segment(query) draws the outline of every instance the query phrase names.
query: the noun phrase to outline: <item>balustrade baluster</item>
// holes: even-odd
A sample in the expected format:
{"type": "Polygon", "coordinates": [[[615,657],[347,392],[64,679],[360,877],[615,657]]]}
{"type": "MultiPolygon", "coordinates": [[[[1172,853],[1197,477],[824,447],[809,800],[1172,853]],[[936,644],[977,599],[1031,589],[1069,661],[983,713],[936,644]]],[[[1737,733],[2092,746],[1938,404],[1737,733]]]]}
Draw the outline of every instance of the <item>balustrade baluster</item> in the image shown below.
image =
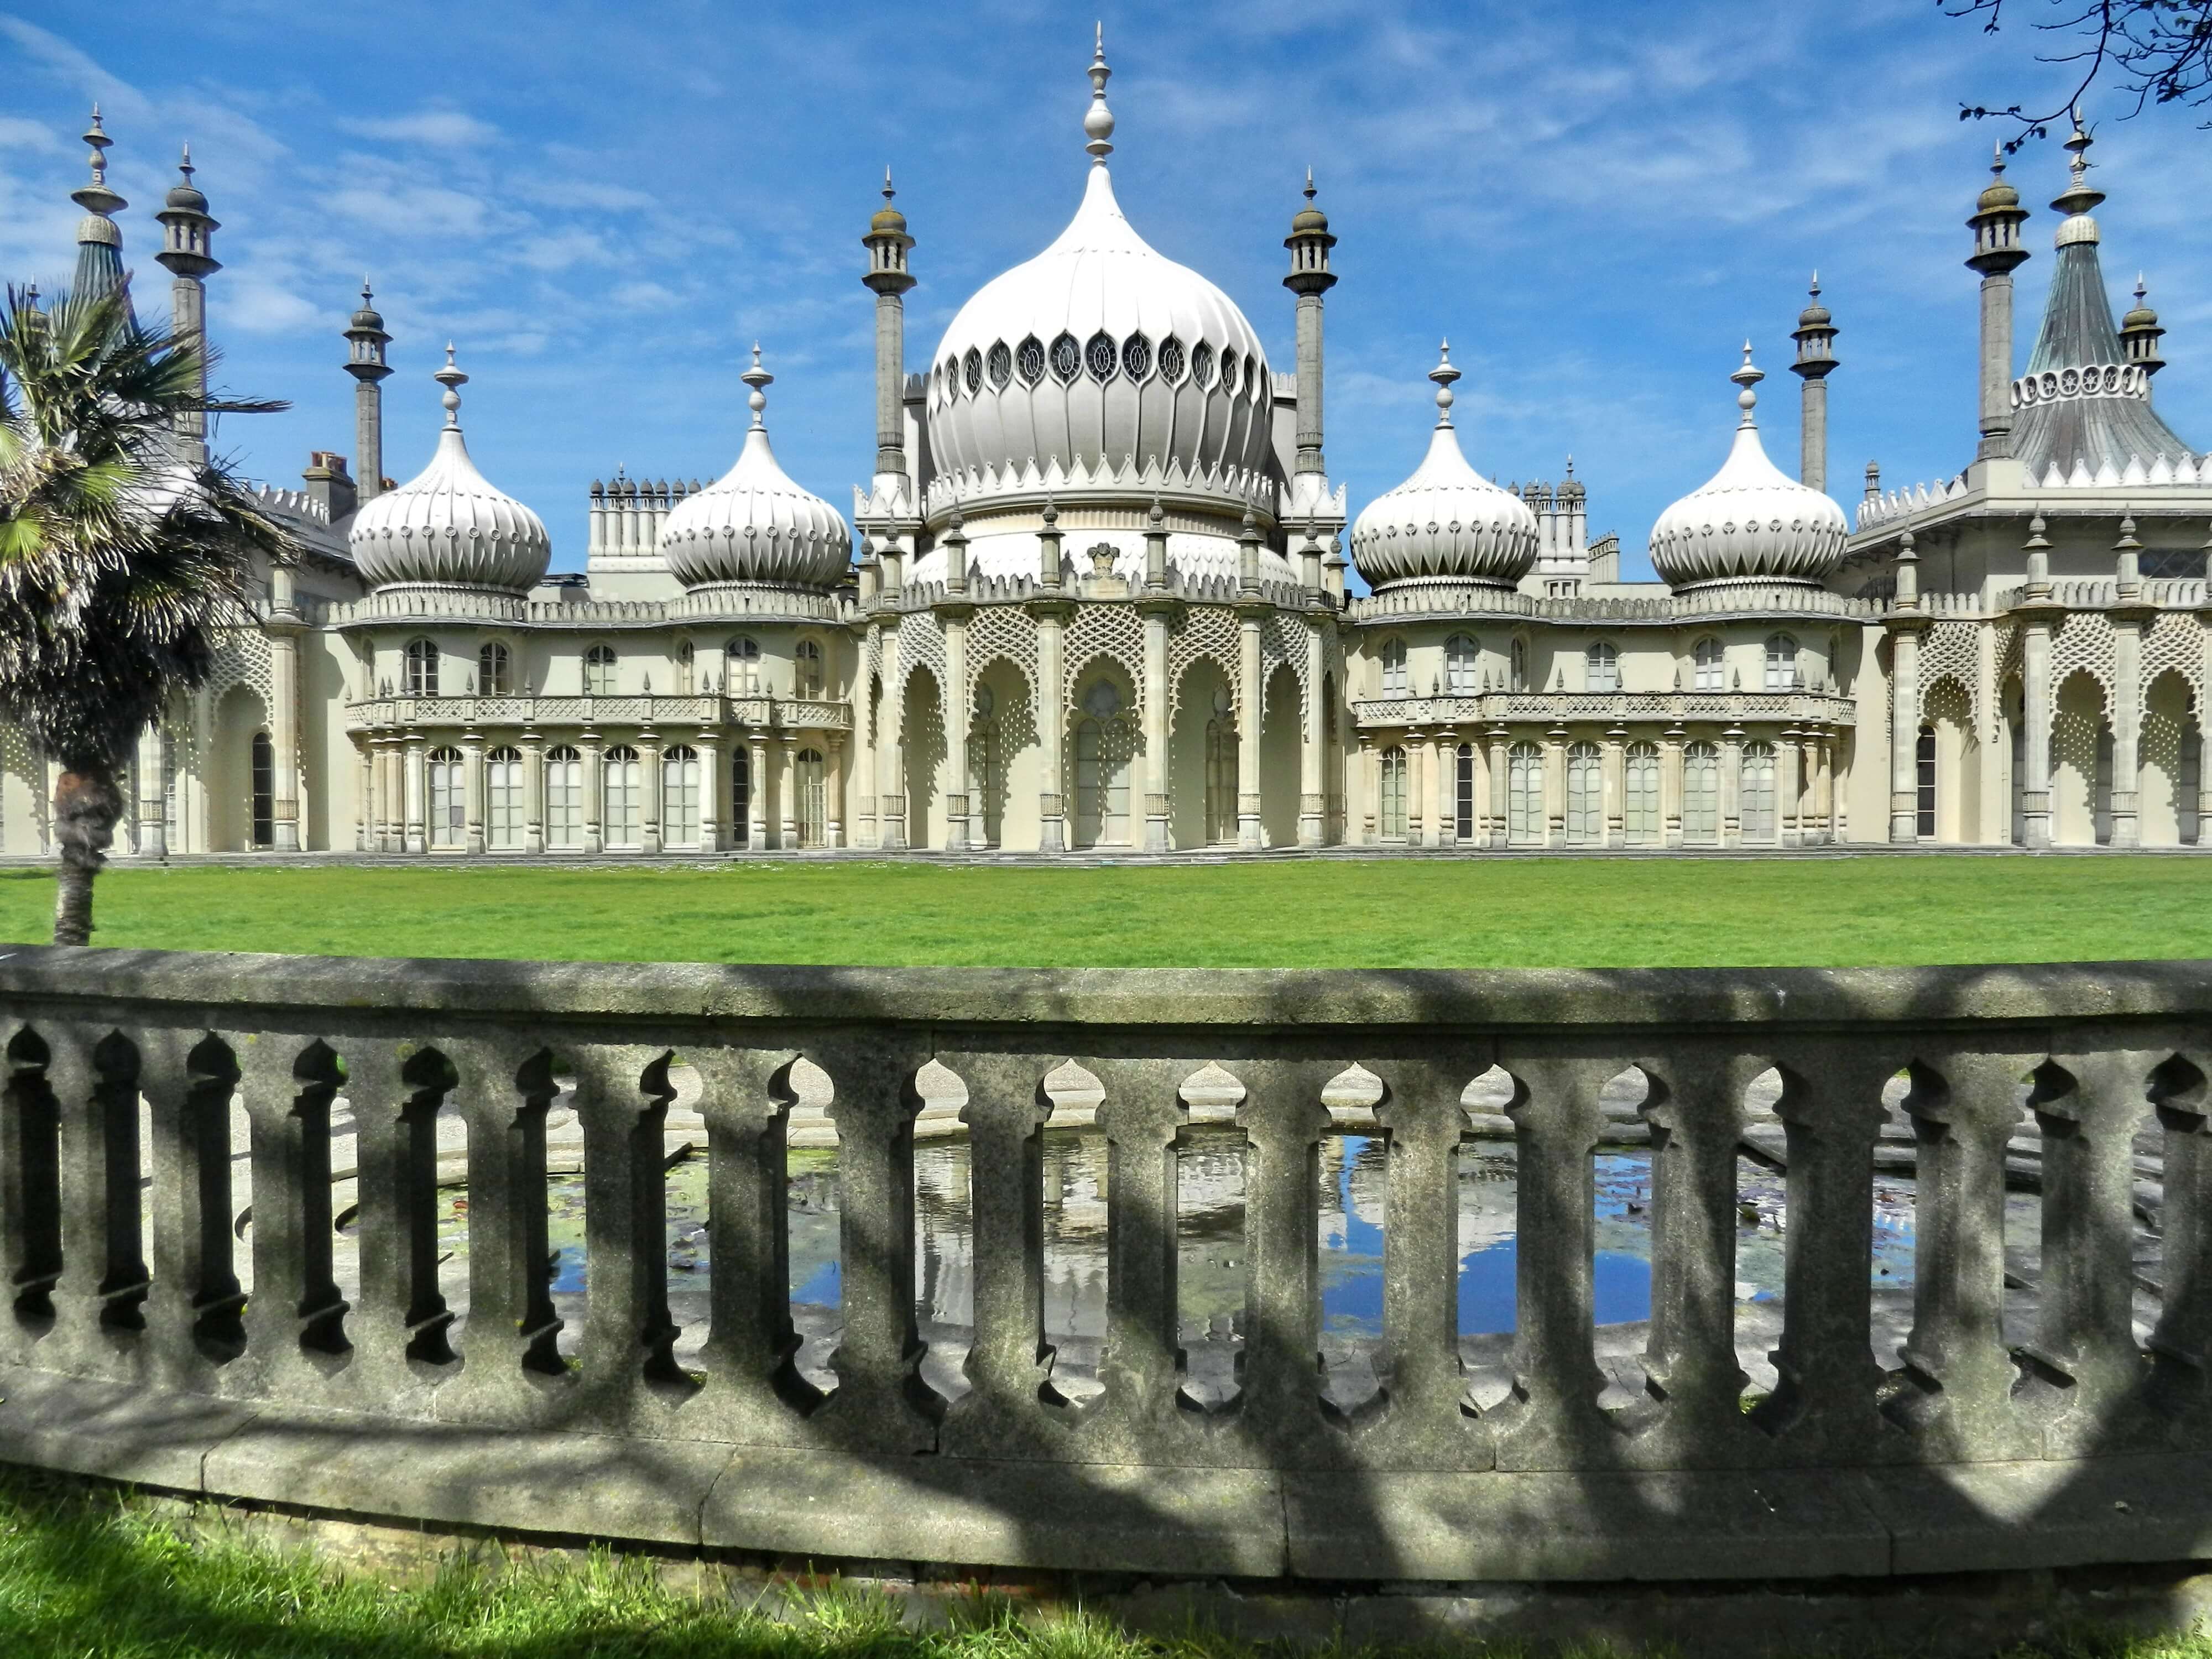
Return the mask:
{"type": "Polygon", "coordinates": [[[665,1109],[674,1092],[666,1075],[671,1051],[652,1046],[627,1044],[585,1047],[576,1054],[575,1109],[582,1128],[585,1149],[586,1309],[580,1353],[583,1390],[612,1421],[629,1421],[644,1408],[647,1385],[684,1383],[672,1355],[678,1329],[668,1312],[665,1139],[665,1109]]]}
{"type": "Polygon", "coordinates": [[[2117,1050],[2087,1054],[2057,1053],[2038,1073],[2033,1104],[2043,1132],[2042,1278],[2037,1334],[2021,1352],[2029,1363],[2027,1394],[2044,1427],[2045,1455],[2057,1456],[2114,1449],[2145,1436],[2138,1393],[2148,1371],[2134,1332],[2133,1139],[2149,1109],[2148,1085],[2162,1052],[2117,1050]]]}
{"type": "Polygon", "coordinates": [[[1487,1068],[1488,1054],[1455,1060],[1371,1063],[1386,1091],[1376,1113],[1387,1134],[1383,1332],[1380,1364],[1387,1376],[1387,1412],[1376,1431],[1395,1467],[1480,1469],[1494,1462],[1495,1451],[1488,1425],[1476,1422],[1464,1404],[1466,1384],[1458,1329],[1458,1267],[1460,1257],[1459,1153],[1468,1127],[1461,1100],[1469,1078],[1487,1068]]]}
{"type": "Polygon", "coordinates": [[[341,1365],[350,1347],[343,1322],[349,1308],[334,1281],[330,1107],[342,1084],[336,1053],[324,1042],[258,1032],[223,1037],[240,1060],[251,1137],[252,1292],[245,1313],[248,1360],[264,1392],[295,1400],[301,1389],[313,1393],[341,1365]]]}
{"type": "Polygon", "coordinates": [[[830,1363],[839,1386],[817,1416],[827,1433],[844,1444],[884,1450],[933,1450],[943,1402],[918,1376],[924,1349],[915,1322],[915,1235],[913,1121],[921,1105],[915,1079],[927,1055],[840,1040],[817,1059],[830,1077],[834,1096],[827,1112],[837,1129],[843,1330],[830,1363]]]}
{"type": "Polygon", "coordinates": [[[1096,1407],[1102,1429],[1122,1443],[1133,1461],[1161,1446],[1182,1427],[1180,1410],[1176,1136],[1187,1116],[1176,1087],[1190,1064],[1162,1060],[1085,1058],[1078,1062],[1098,1079],[1103,1096],[1096,1119],[1109,1141],[1107,1335],[1099,1370],[1104,1394],[1096,1407]]]}
{"type": "Polygon", "coordinates": [[[0,1358],[27,1364],[37,1342],[50,1328],[54,1313],[51,1297],[63,1270],[59,1108],[46,1073],[52,1050],[35,1030],[22,1025],[7,1045],[8,1082],[0,1109],[0,1242],[10,1307],[0,1323],[0,1358]]]}
{"type": "Polygon", "coordinates": [[[2035,1061],[2035,1055],[1961,1052],[1940,1055],[1941,1068],[1916,1060],[1904,1106],[1915,1130],[1915,1321],[1901,1354],[1905,1385],[1884,1406],[1886,1416],[1916,1432],[1923,1456],[2010,1458],[2035,1455],[2036,1435],[2019,1419],[2010,1398],[2018,1376],[2002,1333],[2006,1145],[2020,1122],[2019,1080],[2035,1061]]]}
{"type": "Polygon", "coordinates": [[[1049,1390],[1052,1354],[1043,1337],[1043,1164],[1042,1128],[1052,1109],[1042,1082],[1055,1062],[1025,1054],[939,1054],[938,1059],[964,1083],[969,1097],[961,1116],[969,1127],[974,1337],[963,1370],[973,1387],[947,1408],[941,1448],[949,1455],[1049,1456],[1058,1443],[1041,1434],[1055,1407],[1065,1415],[1065,1402],[1049,1390]]]}
{"type": "Polygon", "coordinates": [[[48,1028],[51,1057],[46,1074],[60,1115],[62,1271],[52,1293],[56,1321],[40,1351],[44,1363],[89,1374],[120,1375],[142,1319],[149,1279],[142,1241],[137,1097],[139,1053],[118,1031],[70,1023],[48,1028]]]}
{"type": "Polygon", "coordinates": [[[1318,1273],[1319,1142],[1334,1121],[1322,1100],[1323,1088],[1343,1065],[1246,1060],[1231,1067],[1248,1091],[1235,1120],[1248,1137],[1245,1163],[1248,1316],[1237,1411],[1247,1431],[1283,1461],[1338,1451],[1340,1443],[1324,1440],[1318,1273]]]}
{"type": "Polygon", "coordinates": [[[139,1089],[148,1101],[151,1158],[152,1274],[145,1314],[147,1342],[155,1379],[172,1386],[203,1386],[212,1364],[234,1358],[244,1348],[244,1329],[238,1315],[246,1300],[235,1273],[230,1105],[240,1073],[229,1048],[216,1038],[188,1030],[158,1030],[145,1036],[139,1089]]]}
{"type": "Polygon", "coordinates": [[[1881,1420],[1875,1401],[1883,1372],[1871,1350],[1873,1147],[1885,1115],[1881,1092],[1901,1057],[1839,1043],[1793,1049],[1779,1061],[1784,1088],[1776,1110],[1784,1123],[1787,1163],[1784,1332],[1772,1359],[1778,1375],[1775,1391],[1753,1411],[1753,1422],[1777,1438],[1790,1455],[1811,1461],[1864,1462],[1882,1453],[1881,1420]]]}
{"type": "Polygon", "coordinates": [[[1504,1054],[1500,1060],[1519,1087],[1506,1110],[1516,1129],[1516,1317],[1512,1395],[1494,1413],[1499,1468],[1602,1468],[1620,1455],[1610,1420],[1596,1404],[1605,1382],[1594,1356],[1594,1152],[1604,1121],[1599,1094],[1622,1066],[1619,1058],[1504,1054]]]}
{"type": "Polygon", "coordinates": [[[410,1395],[432,1380],[413,1368],[445,1366],[453,1359],[447,1333],[454,1316],[447,1309],[438,1282],[436,1156],[436,1114],[448,1086],[452,1067],[442,1052],[409,1042],[374,1039],[349,1045],[347,1092],[356,1126],[361,1304],[351,1326],[359,1357],[351,1379],[364,1395],[391,1408],[405,1409],[410,1395]]]}
{"type": "Polygon", "coordinates": [[[1691,1044],[1641,1063],[1651,1090],[1641,1109],[1651,1130],[1651,1307],[1644,1366],[1648,1397],[1626,1414],[1638,1461],[1674,1467],[1749,1461],[1759,1449],[1741,1408],[1746,1379],[1735,1347],[1738,1157],[1746,1091],[1767,1062],[1719,1044],[1691,1044]]]}
{"type": "Polygon", "coordinates": [[[756,1444],[802,1440],[801,1425],[823,1397],[797,1370],[793,1360],[801,1346],[790,1310],[787,1132],[789,1110],[798,1101],[789,1074],[799,1056],[792,1050],[707,1048],[690,1054],[703,1079],[701,1110],[708,1131],[710,1333],[702,1357],[707,1382],[694,1410],[736,1440],[756,1444]]]}
{"type": "Polygon", "coordinates": [[[2152,1401],[2168,1424],[2201,1430],[2212,1414],[2212,1115],[2208,1115],[2207,1073],[2198,1065],[2177,1055],[2162,1063],[2153,1074],[2151,1091],[2164,1129],[2160,1228],[2163,1238],[2161,1316],[2149,1344],[2153,1365],[2152,1401]]]}

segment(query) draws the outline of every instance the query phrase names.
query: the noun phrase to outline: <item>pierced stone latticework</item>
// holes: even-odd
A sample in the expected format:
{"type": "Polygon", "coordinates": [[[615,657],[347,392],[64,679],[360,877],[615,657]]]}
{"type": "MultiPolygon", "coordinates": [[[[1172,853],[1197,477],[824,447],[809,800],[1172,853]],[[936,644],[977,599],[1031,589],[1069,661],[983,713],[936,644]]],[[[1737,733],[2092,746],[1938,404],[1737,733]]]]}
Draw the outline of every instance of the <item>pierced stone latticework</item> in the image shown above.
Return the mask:
{"type": "Polygon", "coordinates": [[[1100,604],[1079,606],[1067,628],[1064,650],[1063,687],[1064,707],[1074,708],[1079,679],[1095,664],[1103,659],[1120,668],[1127,677],[1138,708],[1148,694],[1142,671],[1144,647],[1142,619],[1132,605],[1100,604]]]}
{"type": "Polygon", "coordinates": [[[1188,669],[1200,659],[1209,660],[1220,672],[1234,700],[1241,696],[1239,666],[1241,648],[1237,613],[1224,606],[1192,606],[1185,612],[1180,627],[1170,636],[1168,652],[1169,706],[1170,720],[1180,711],[1180,694],[1188,669]]]}
{"type": "Polygon", "coordinates": [[[2203,692],[2204,624],[2194,615],[2166,611],[2158,616],[2144,632],[2142,647],[2139,695],[2147,707],[2153,685],[2163,674],[2178,674],[2189,687],[2192,703],[2201,708],[2203,692]]]}

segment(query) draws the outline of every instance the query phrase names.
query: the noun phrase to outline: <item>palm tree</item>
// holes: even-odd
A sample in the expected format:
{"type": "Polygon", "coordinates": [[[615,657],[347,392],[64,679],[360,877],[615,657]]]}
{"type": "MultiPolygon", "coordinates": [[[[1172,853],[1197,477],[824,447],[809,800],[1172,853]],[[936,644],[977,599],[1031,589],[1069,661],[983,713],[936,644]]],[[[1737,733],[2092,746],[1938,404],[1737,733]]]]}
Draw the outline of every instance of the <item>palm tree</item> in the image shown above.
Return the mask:
{"type": "Polygon", "coordinates": [[[259,412],[284,405],[207,399],[199,339],[149,330],[135,318],[125,288],[64,296],[48,310],[10,288],[0,309],[0,715],[16,722],[60,768],[52,819],[60,854],[54,943],[82,945],[90,939],[92,889],[124,805],[118,781],[137,737],[176,694],[207,680],[219,630],[244,622],[252,602],[253,556],[290,560],[299,550],[292,535],[263,512],[225,465],[191,459],[173,438],[179,416],[193,410],[259,412]]]}

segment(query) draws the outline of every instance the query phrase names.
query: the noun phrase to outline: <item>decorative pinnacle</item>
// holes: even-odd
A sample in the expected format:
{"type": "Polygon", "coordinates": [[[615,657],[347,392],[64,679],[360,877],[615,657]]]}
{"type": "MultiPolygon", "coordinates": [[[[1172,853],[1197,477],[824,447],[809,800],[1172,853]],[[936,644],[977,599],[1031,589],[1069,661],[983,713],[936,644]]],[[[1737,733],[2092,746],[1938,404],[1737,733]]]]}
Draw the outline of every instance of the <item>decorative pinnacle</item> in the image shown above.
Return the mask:
{"type": "Polygon", "coordinates": [[[1092,86],[1091,103],[1083,120],[1087,142],[1085,148],[1093,159],[1094,165],[1103,166],[1108,155],[1115,149],[1111,140],[1115,121],[1105,101],[1105,88],[1112,72],[1105,59],[1103,46],[1103,21],[1097,25],[1095,55],[1087,72],[1092,86]]]}
{"type": "Polygon", "coordinates": [[[1148,524],[1152,533],[1159,533],[1164,526],[1164,514],[1159,494],[1156,491],[1152,497],[1147,514],[1148,524]]]}
{"type": "Polygon", "coordinates": [[[2069,180],[2067,189],[2052,201],[2051,206],[2071,216],[2086,216],[2105,199],[2105,194],[2087,183],[2086,174],[2094,164],[2087,161],[2087,153],[2094,140],[2083,126],[2078,110],[2073,111],[2074,127],[2063,146],[2073,154],[2069,164],[2069,180]]]}
{"type": "Polygon", "coordinates": [[[881,193],[888,204],[895,196],[890,167],[887,164],[884,170],[884,179],[881,193]]]}
{"type": "Polygon", "coordinates": [[[446,413],[446,427],[450,429],[459,429],[458,413],[461,402],[458,388],[470,380],[470,376],[459,369],[454,362],[455,347],[450,340],[445,347],[446,362],[442,368],[434,372],[433,378],[447,387],[441,400],[446,413]]]}
{"type": "Polygon", "coordinates": [[[2045,538],[2045,521],[2039,508],[2032,517],[2029,527],[2030,540],[2026,545],[2031,550],[2049,545],[2045,538]]]}
{"type": "Polygon", "coordinates": [[[1305,199],[1310,203],[1316,198],[1316,191],[1312,167],[1310,164],[1306,170],[1306,178],[1303,193],[1305,199]]]}
{"type": "Polygon", "coordinates": [[[750,388],[747,401],[751,415],[750,425],[753,429],[764,429],[763,412],[766,405],[765,387],[773,383],[774,376],[761,367],[761,347],[757,342],[751,346],[751,366],[741,374],[740,380],[750,388]]]}
{"type": "Polygon", "coordinates": [[[1434,398],[1439,412],[1437,428],[1451,428],[1450,410],[1455,399],[1450,387],[1462,375],[1462,372],[1450,363],[1449,356],[1449,341],[1445,339],[1440,343],[1440,362],[1427,376],[1439,387],[1434,398]]]}
{"type": "Polygon", "coordinates": [[[191,159],[189,141],[181,144],[181,155],[179,168],[185,182],[189,185],[196,169],[191,159]]]}
{"type": "Polygon", "coordinates": [[[1045,530],[1048,534],[1054,531],[1059,515],[1054,500],[1051,495],[1047,494],[1042,512],[1042,518],[1045,530]]]}
{"type": "Polygon", "coordinates": [[[1729,378],[1741,387],[1736,400],[1743,413],[1740,426],[1748,428],[1757,426],[1753,412],[1758,399],[1753,387],[1765,378],[1764,373],[1754,366],[1751,360],[1753,346],[1747,338],[1742,346],[1743,363],[1729,378]]]}
{"type": "Polygon", "coordinates": [[[93,107],[89,125],[82,138],[89,147],[90,182],[71,194],[71,199],[92,215],[109,216],[128,205],[125,199],[107,185],[105,150],[114,143],[104,131],[100,112],[96,103],[93,107]]]}
{"type": "Polygon", "coordinates": [[[82,136],[83,141],[93,149],[89,158],[93,182],[96,185],[105,185],[106,164],[104,151],[114,142],[104,132],[101,112],[96,102],[93,106],[88,131],[82,136]]]}

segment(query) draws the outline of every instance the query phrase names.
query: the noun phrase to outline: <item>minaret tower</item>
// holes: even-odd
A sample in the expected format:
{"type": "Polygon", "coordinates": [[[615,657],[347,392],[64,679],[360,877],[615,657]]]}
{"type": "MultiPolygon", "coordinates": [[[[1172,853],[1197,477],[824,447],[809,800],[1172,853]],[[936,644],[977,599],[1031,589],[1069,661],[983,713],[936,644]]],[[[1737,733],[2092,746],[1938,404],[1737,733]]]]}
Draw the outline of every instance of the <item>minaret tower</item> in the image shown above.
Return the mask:
{"type": "MultiPolygon", "coordinates": [[[[208,389],[204,278],[222,268],[211,252],[212,233],[220,226],[209,213],[207,198],[193,184],[194,169],[186,143],[179,165],[180,181],[167,191],[163,210],[155,216],[164,228],[164,246],[156,258],[172,273],[172,333],[193,342],[199,353],[197,379],[198,393],[204,401],[208,389]]],[[[205,412],[193,410],[178,416],[178,431],[190,460],[203,465],[208,459],[205,412]]]]}
{"type": "Polygon", "coordinates": [[[1975,212],[1966,222],[1975,234],[1975,249],[1965,263],[1981,275],[1978,460],[2010,456],[2013,419],[2010,398],[2013,374],[2013,271],[2030,257],[2021,239],[2021,228],[2030,214],[2020,206],[2019,191],[2004,179],[2005,163],[2001,146],[1992,154],[1992,182],[1981,192],[1975,212]]]}
{"type": "Polygon", "coordinates": [[[1291,253],[1291,269],[1282,282],[1297,297],[1296,326],[1297,410],[1297,447],[1294,472],[1299,477],[1326,474],[1323,453],[1323,296],[1338,279],[1330,269],[1329,252],[1338,240],[1329,231],[1327,216],[1315,205],[1316,186],[1309,167],[1304,192],[1306,205],[1294,216],[1291,234],[1283,244],[1291,253]]]}
{"type": "Polygon", "coordinates": [[[2148,303],[2146,283],[2140,273],[2133,291],[2136,304],[2124,316],[2118,335],[2127,362],[2142,368],[2146,375],[2154,375],[2166,363],[2156,345],[2164,332],[2156,313],[2148,303]]]}
{"type": "Polygon", "coordinates": [[[870,230],[862,240],[870,260],[862,283],[876,295],[876,383],[878,451],[875,467],[879,493],[888,477],[906,478],[908,470],[904,445],[903,379],[903,295],[916,283],[908,269],[908,253],[915,243],[903,216],[892,203],[896,193],[888,166],[882,191],[884,206],[872,216],[870,230]]]}
{"type": "Polygon", "coordinates": [[[374,308],[372,289],[365,277],[361,295],[362,303],[343,335],[349,341],[349,357],[343,367],[356,380],[356,501],[362,506],[383,492],[380,382],[392,373],[386,356],[391,336],[386,331],[380,314],[374,308]]]}
{"type": "Polygon", "coordinates": [[[1797,343],[1797,355],[1790,368],[1802,379],[1801,398],[1801,482],[1808,488],[1826,492],[1827,403],[1826,380],[1838,364],[1832,348],[1837,332],[1829,311],[1821,303],[1817,270],[1811,278],[1808,305],[1802,311],[1791,337],[1797,343]]]}
{"type": "Polygon", "coordinates": [[[72,288],[79,297],[109,292],[124,285],[125,279],[120,255],[120,232],[112,216],[129,204],[106,184],[105,151],[114,142],[104,132],[100,108],[95,104],[83,140],[89,147],[90,183],[72,193],[71,199],[87,210],[77,228],[78,252],[72,288]]]}

